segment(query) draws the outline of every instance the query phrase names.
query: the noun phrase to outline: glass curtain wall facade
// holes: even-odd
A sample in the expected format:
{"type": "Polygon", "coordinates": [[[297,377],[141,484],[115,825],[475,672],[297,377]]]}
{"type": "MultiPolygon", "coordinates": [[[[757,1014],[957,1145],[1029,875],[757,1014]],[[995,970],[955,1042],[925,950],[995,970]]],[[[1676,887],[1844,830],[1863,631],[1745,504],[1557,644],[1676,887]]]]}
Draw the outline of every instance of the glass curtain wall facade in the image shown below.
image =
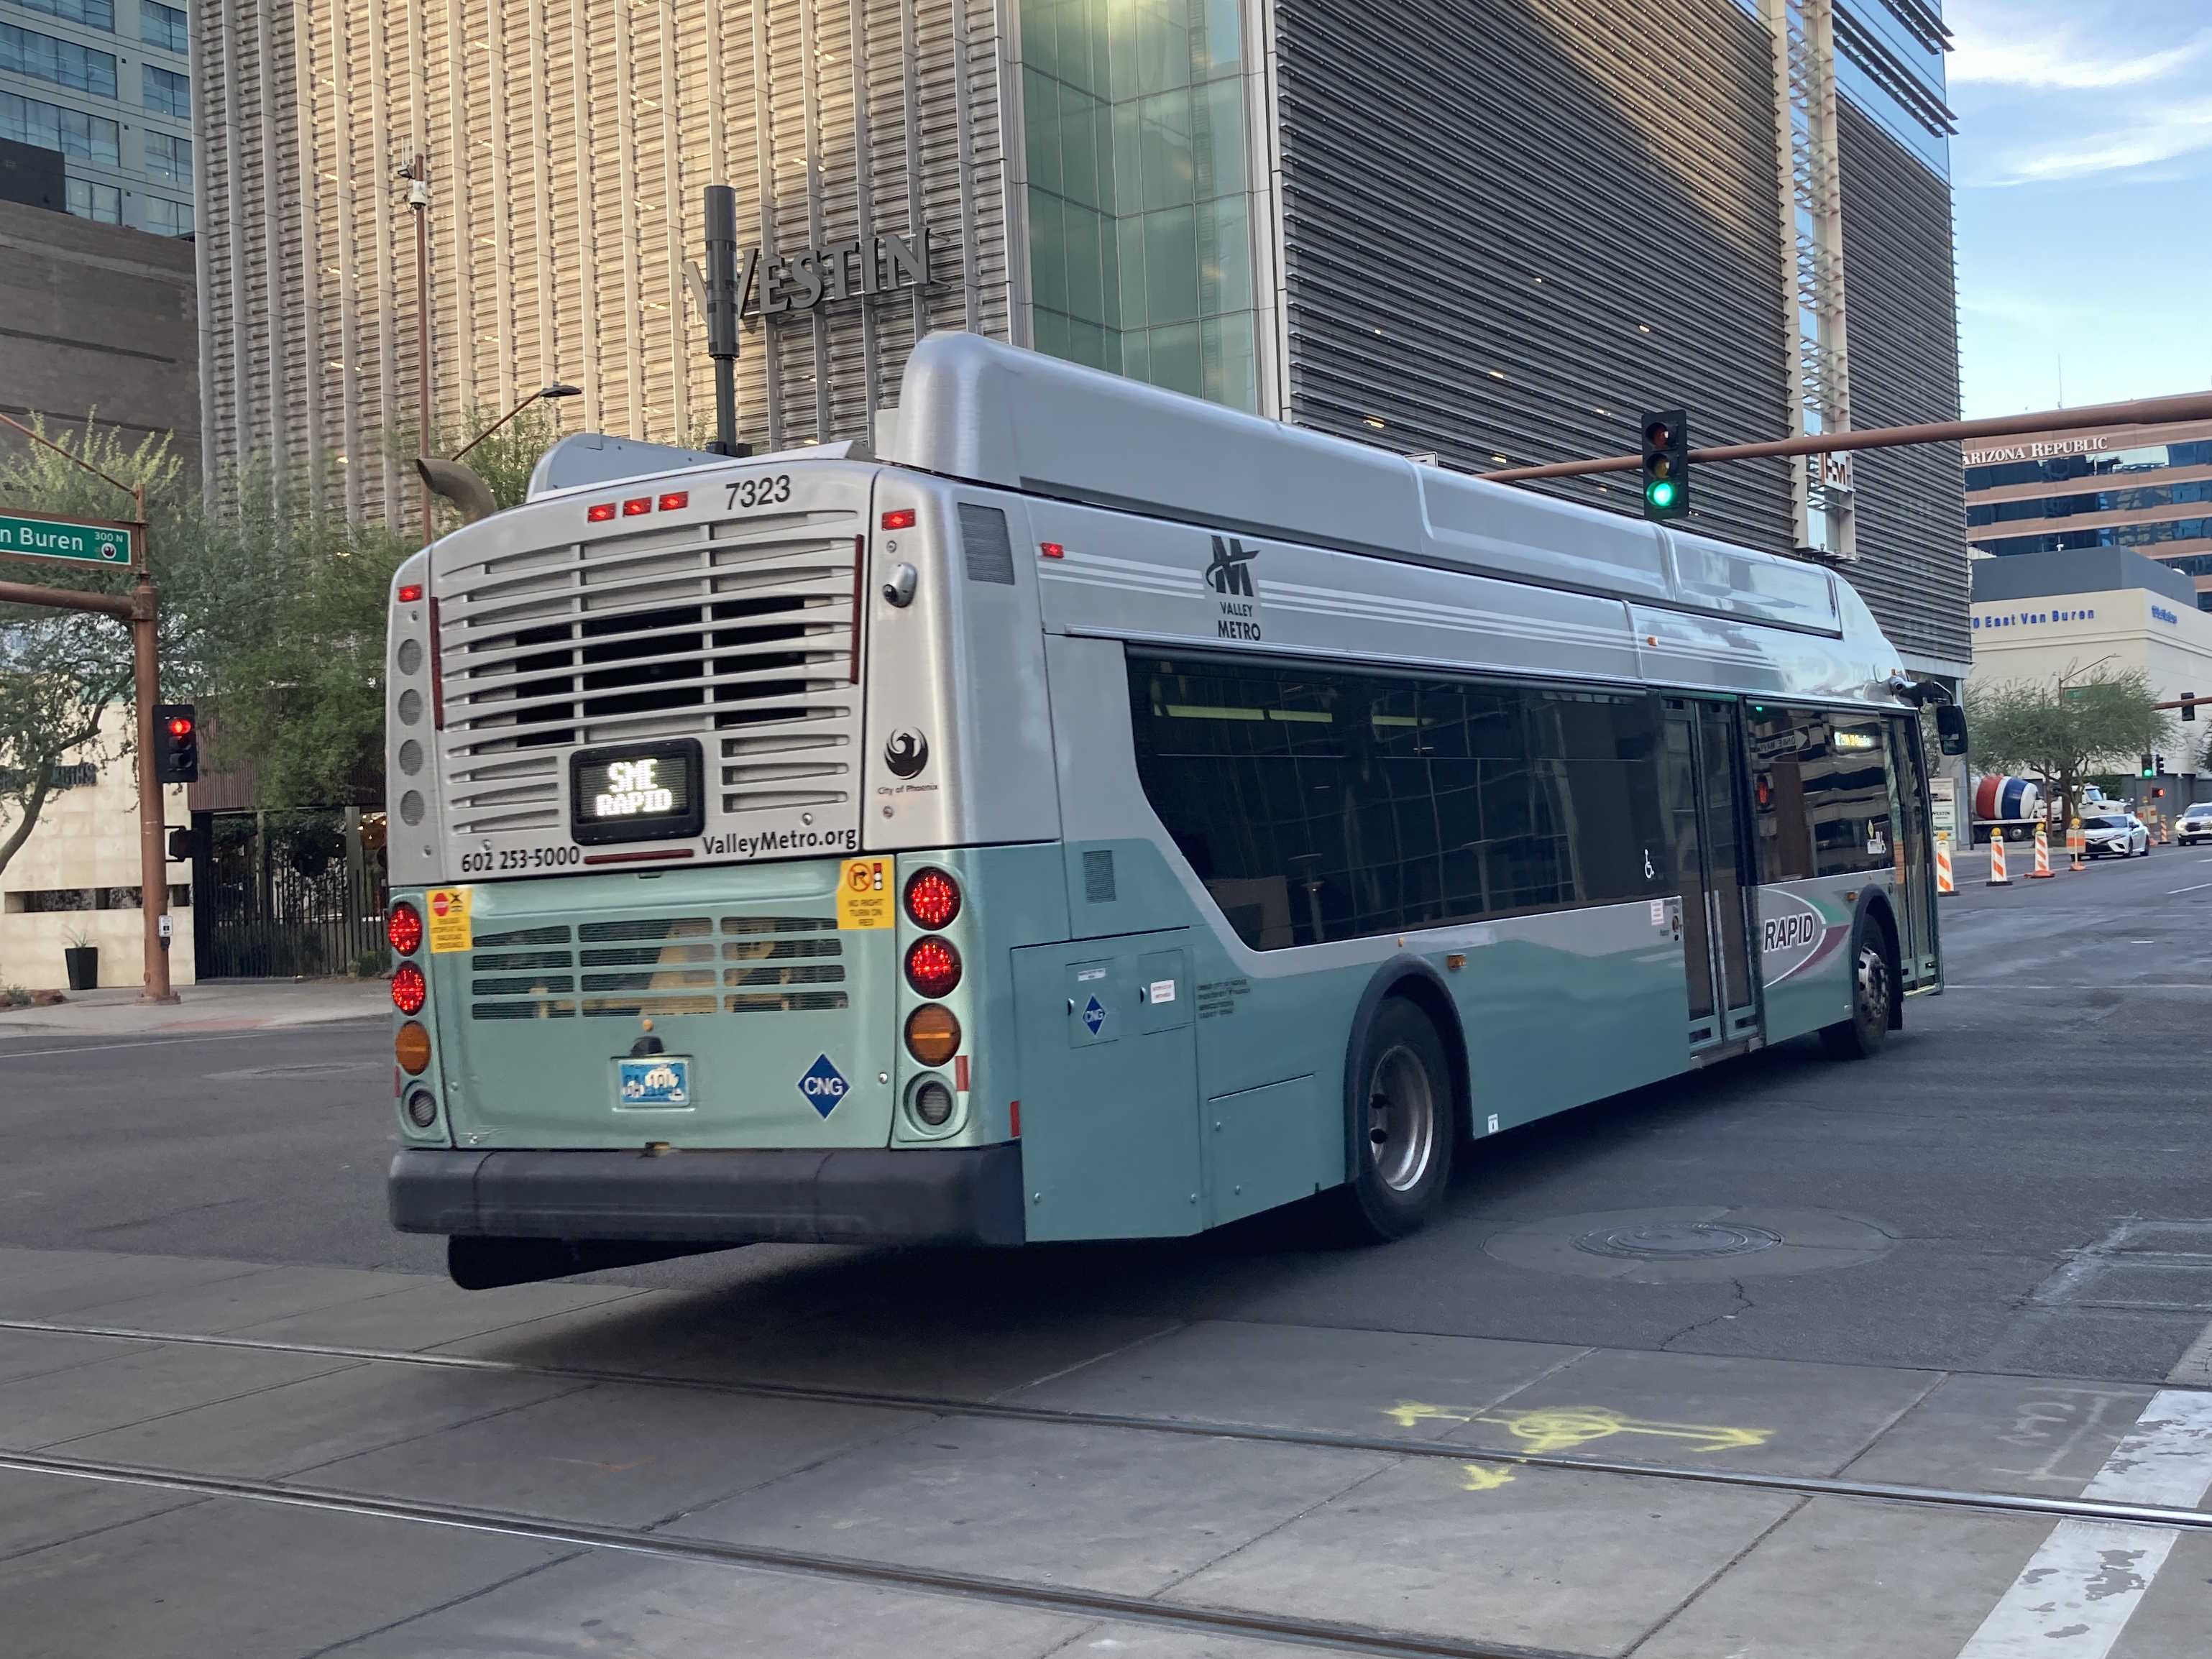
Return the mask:
{"type": "Polygon", "coordinates": [[[192,231],[191,23],[186,10],[148,0],[4,0],[0,15],[0,137],[59,152],[65,164],[65,209],[76,216],[174,236],[192,231]]]}
{"type": "Polygon", "coordinates": [[[2198,608],[2212,611],[2212,425],[2192,423],[2164,430],[2119,429],[2061,441],[2002,445],[1966,452],[1964,475],[1967,535],[1976,556],[2001,556],[2111,547],[2132,548],[2195,580],[2198,608]]]}
{"type": "Polygon", "coordinates": [[[1021,0],[1019,9],[1033,338],[1038,350],[1249,410],[1257,406],[1250,204],[1240,0],[1021,0]]]}

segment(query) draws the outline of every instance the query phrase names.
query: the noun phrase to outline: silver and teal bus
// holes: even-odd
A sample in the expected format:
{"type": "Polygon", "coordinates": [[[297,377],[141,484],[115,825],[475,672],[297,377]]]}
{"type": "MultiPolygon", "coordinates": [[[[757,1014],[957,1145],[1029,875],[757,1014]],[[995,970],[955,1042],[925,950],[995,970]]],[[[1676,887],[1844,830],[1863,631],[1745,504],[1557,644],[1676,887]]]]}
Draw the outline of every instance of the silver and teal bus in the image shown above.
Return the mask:
{"type": "Polygon", "coordinates": [[[484,1285],[755,1241],[1014,1243],[1187,1235],[1301,1200],[1370,1240],[1419,1227],[1488,1135],[1765,1045],[1814,1034],[1838,1056],[1867,1057],[1941,976],[1917,686],[1851,587],[1830,570],[1474,479],[963,335],[933,335],[916,349],[877,443],[733,459],[596,437],[569,438],[542,461],[526,504],[467,526],[409,560],[394,580],[387,668],[397,1135],[388,1194],[398,1228],[447,1237],[455,1279],[484,1285]]]}

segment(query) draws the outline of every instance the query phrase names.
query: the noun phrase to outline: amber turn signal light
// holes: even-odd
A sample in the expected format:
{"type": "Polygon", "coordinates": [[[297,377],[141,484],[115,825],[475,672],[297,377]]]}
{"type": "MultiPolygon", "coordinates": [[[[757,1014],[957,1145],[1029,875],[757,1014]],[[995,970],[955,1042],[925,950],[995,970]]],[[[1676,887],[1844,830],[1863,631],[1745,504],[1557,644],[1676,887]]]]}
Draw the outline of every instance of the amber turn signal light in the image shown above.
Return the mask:
{"type": "Polygon", "coordinates": [[[428,1066],[431,1054],[431,1043],[425,1026],[410,1020],[399,1027],[394,1035],[394,1055],[397,1062],[409,1076],[419,1075],[428,1066]]]}
{"type": "Polygon", "coordinates": [[[950,1010],[939,1004],[924,1004],[915,1008],[905,1021],[904,1039],[908,1052],[916,1060],[933,1066],[945,1064],[957,1052],[962,1033],[957,1019],[950,1010]]]}

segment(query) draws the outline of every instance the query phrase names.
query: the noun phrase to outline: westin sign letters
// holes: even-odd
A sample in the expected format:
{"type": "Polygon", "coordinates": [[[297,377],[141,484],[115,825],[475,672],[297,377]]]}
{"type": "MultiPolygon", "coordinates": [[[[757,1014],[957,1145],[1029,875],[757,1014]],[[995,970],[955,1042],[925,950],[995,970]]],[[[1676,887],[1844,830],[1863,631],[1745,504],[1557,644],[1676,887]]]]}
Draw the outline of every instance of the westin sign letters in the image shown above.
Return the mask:
{"type": "Polygon", "coordinates": [[[918,238],[884,234],[835,243],[764,259],[758,246],[744,251],[739,277],[740,316],[770,315],[811,309],[830,301],[858,299],[929,285],[930,234],[925,226],[918,238]]]}

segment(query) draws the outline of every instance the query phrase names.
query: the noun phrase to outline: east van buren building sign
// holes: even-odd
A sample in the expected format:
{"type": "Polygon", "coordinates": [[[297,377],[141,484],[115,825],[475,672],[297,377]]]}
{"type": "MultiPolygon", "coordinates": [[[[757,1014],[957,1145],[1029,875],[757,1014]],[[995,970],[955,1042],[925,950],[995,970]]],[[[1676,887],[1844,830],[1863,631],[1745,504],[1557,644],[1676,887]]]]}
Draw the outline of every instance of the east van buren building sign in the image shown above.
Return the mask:
{"type": "Polygon", "coordinates": [[[917,238],[881,234],[765,258],[758,246],[744,250],[740,270],[740,316],[754,316],[811,310],[828,302],[864,298],[930,285],[931,233],[925,226],[917,238]]]}

